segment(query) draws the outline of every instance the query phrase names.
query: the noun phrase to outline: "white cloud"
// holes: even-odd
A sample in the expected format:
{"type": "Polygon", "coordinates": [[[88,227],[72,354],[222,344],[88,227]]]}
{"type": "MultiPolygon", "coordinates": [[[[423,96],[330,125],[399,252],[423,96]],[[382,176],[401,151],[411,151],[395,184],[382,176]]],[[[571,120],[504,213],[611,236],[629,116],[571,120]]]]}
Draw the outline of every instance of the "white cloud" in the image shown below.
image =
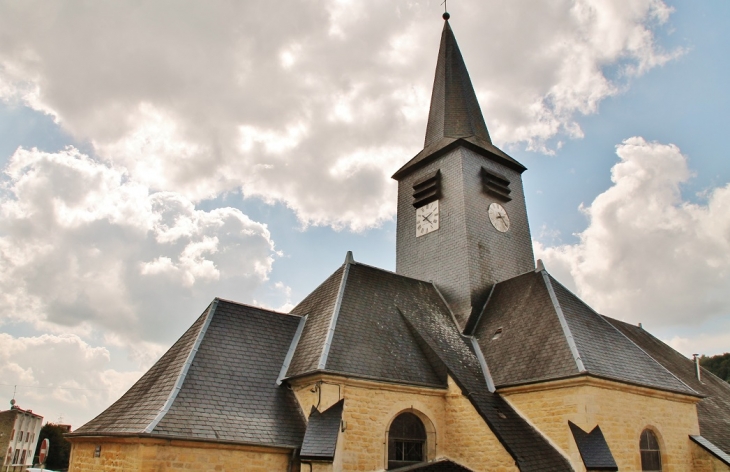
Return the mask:
{"type": "MultiPolygon", "coordinates": [[[[0,95],[54,115],[61,125],[80,140],[92,142],[101,158],[127,169],[131,178],[149,189],[179,193],[194,202],[240,187],[245,195],[283,203],[296,212],[302,223],[364,229],[394,217],[394,184],[388,176],[421,149],[440,28],[438,5],[423,0],[397,4],[384,0],[357,2],[347,0],[268,2],[265,8],[250,2],[183,4],[162,0],[132,7],[122,4],[72,2],[50,8],[45,2],[4,3],[0,8],[0,95]],[[381,168],[360,164],[335,173],[351,155],[366,155],[381,168]]],[[[655,43],[654,31],[667,21],[672,10],[659,0],[581,0],[490,2],[466,1],[454,6],[452,22],[494,138],[501,144],[519,142],[551,153],[545,142],[555,136],[582,137],[575,115],[595,112],[601,101],[625,87],[625,79],[668,61],[678,52],[664,52],[655,43]]]]}
{"type": "Polygon", "coordinates": [[[688,357],[692,357],[695,354],[702,354],[711,356],[730,352],[730,331],[712,333],[705,333],[694,336],[673,336],[671,339],[663,341],[673,348],[688,357]]]}
{"type": "Polygon", "coordinates": [[[104,347],[93,347],[74,335],[45,335],[34,337],[16,337],[0,332],[0,375],[3,398],[9,397],[15,385],[18,385],[16,397],[20,407],[33,410],[44,417],[46,421],[57,422],[59,417],[77,427],[101,411],[109,404],[123,394],[143,372],[120,372],[109,368],[110,352],[104,347]]]}
{"type": "MultiPolygon", "coordinates": [[[[685,157],[676,146],[647,141],[640,137],[632,137],[616,147],[620,161],[612,169],[612,186],[597,197],[588,207],[582,208],[589,220],[588,228],[578,235],[580,240],[577,244],[548,247],[536,242],[536,257],[543,259],[549,271],[579,293],[581,297],[601,313],[635,323],[642,322],[649,326],[696,326],[712,320],[728,320],[730,310],[730,184],[709,190],[705,204],[691,203],[682,199],[681,187],[691,176],[685,157]]],[[[712,343],[727,342],[728,336],[714,336],[712,343]]],[[[686,352],[682,339],[677,338],[671,342],[686,352]]]]}
{"type": "Polygon", "coordinates": [[[235,208],[219,208],[209,211],[199,210],[183,196],[169,192],[152,192],[145,186],[130,179],[123,169],[96,162],[72,147],[57,154],[19,148],[10,159],[0,197],[0,299],[4,308],[0,313],[0,323],[31,322],[39,329],[88,335],[95,330],[111,333],[123,342],[150,343],[169,343],[216,296],[247,300],[269,276],[275,254],[274,244],[265,225],[253,221],[235,208]]]}

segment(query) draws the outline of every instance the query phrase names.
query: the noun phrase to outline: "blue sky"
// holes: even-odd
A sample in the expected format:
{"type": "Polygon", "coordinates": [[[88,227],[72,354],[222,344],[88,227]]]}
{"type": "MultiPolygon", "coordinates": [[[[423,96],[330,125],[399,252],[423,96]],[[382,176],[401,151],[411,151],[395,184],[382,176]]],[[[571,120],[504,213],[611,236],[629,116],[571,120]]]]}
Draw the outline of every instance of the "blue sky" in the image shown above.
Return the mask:
{"type": "MultiPolygon", "coordinates": [[[[0,396],[9,397],[19,383],[19,402],[54,420],[60,416],[78,426],[118,397],[188,326],[214,296],[286,310],[325,279],[352,249],[357,260],[393,271],[395,264],[394,184],[387,178],[421,148],[441,26],[439,2],[419,2],[395,11],[387,1],[364,4],[335,0],[316,7],[302,2],[291,9],[275,2],[265,15],[244,3],[235,14],[218,5],[202,13],[191,4],[168,17],[163,3],[135,13],[120,4],[93,8],[73,3],[55,10],[0,3],[0,118],[0,165],[5,170],[0,196],[4,222],[0,227],[3,300],[0,322],[0,396]]],[[[604,314],[640,323],[684,353],[730,351],[730,211],[726,206],[730,168],[726,149],[730,32],[730,4],[718,0],[694,3],[647,0],[634,2],[558,2],[539,11],[529,2],[466,2],[451,6],[451,22],[480,99],[488,126],[499,146],[528,167],[524,178],[532,235],[550,272],[604,314]],[[499,12],[507,20],[487,31],[482,20],[499,12]]]]}

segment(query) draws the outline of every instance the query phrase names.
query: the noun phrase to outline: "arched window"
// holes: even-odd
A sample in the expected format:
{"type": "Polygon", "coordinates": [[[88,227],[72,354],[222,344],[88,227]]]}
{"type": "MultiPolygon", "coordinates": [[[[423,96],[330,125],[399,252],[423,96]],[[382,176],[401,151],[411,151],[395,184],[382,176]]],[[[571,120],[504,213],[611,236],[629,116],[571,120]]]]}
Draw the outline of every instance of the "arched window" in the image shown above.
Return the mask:
{"type": "Polygon", "coordinates": [[[388,433],[388,469],[393,469],[425,461],[426,430],[422,422],[415,414],[408,412],[404,412],[393,420],[388,433]]]}
{"type": "Polygon", "coordinates": [[[641,433],[640,442],[640,448],[642,471],[662,471],[661,458],[661,453],[658,441],[656,436],[650,429],[646,429],[641,433]]]}

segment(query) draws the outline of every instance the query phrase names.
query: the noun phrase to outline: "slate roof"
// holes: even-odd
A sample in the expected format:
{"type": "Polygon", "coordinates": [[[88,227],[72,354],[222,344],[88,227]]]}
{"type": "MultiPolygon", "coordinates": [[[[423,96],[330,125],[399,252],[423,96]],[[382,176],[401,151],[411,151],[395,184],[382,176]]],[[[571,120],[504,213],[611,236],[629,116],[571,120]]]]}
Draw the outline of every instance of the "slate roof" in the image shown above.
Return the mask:
{"type": "Polygon", "coordinates": [[[618,467],[613,457],[609,447],[599,426],[596,426],[589,434],[573,423],[569,421],[568,423],[582,459],[587,471],[618,471],[618,467]]]}
{"type": "Polygon", "coordinates": [[[109,435],[144,435],[299,448],[305,431],[305,421],[293,393],[284,386],[276,386],[277,376],[299,322],[299,317],[274,312],[223,300],[216,299],[209,308],[173,346],[135,385],[107,410],[74,432],[70,436],[109,435]]]}
{"type": "Polygon", "coordinates": [[[465,64],[449,22],[445,21],[442,33],[425,140],[424,149],[395,173],[392,178],[398,179],[442,154],[459,145],[465,146],[491,159],[498,161],[519,172],[526,170],[524,166],[492,144],[485,122],[465,64]]]}
{"type": "Polygon", "coordinates": [[[532,271],[496,284],[474,331],[488,365],[492,366],[492,376],[497,387],[509,386],[590,374],[597,377],[691,395],[701,395],[655,360],[628,338],[558,282],[544,270],[532,271]]]}
{"type": "Polygon", "coordinates": [[[289,378],[315,372],[345,373],[349,376],[415,385],[446,387],[446,373],[441,363],[431,358],[419,348],[406,324],[397,313],[395,300],[419,298],[424,291],[434,291],[431,284],[357,263],[346,263],[302,302],[293,309],[292,313],[308,316],[302,335],[287,373],[289,378]]]}
{"type": "Polygon", "coordinates": [[[714,375],[708,370],[701,368],[701,381],[696,378],[694,362],[653,336],[642,328],[610,318],[604,316],[605,320],[615,327],[658,362],[697,392],[706,396],[697,405],[697,410],[701,436],[719,448],[727,454],[730,454],[730,385],[714,375]]]}
{"type": "Polygon", "coordinates": [[[434,287],[417,298],[396,300],[399,311],[417,337],[422,346],[440,358],[447,368],[448,372],[512,457],[522,472],[531,472],[572,471],[570,464],[540,433],[531,426],[499,395],[490,391],[487,385],[488,373],[483,370],[478,355],[468,337],[462,335],[448,307],[434,287]]]}
{"type": "Polygon", "coordinates": [[[333,405],[321,414],[313,405],[309,418],[301,449],[300,456],[302,460],[321,460],[330,461],[334,459],[337,441],[341,423],[344,403],[344,399],[333,405]]]}

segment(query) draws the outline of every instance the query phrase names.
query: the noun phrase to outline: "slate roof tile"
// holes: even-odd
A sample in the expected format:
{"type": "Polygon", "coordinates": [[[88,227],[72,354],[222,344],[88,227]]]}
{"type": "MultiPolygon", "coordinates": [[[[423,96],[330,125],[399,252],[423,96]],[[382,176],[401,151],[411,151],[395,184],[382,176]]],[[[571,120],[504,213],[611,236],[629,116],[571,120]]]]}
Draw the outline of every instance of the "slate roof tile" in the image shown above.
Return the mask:
{"type": "Polygon", "coordinates": [[[208,308],[203,313],[170,349],[121,397],[101,414],[74,431],[73,435],[80,435],[99,432],[120,434],[131,433],[141,433],[155,418],[164,405],[178,378],[205,320],[208,308]]]}
{"type": "Polygon", "coordinates": [[[697,409],[701,435],[727,454],[730,454],[730,385],[702,367],[701,373],[702,381],[696,378],[694,362],[661,341],[642,328],[604,316],[605,320],[614,326],[654,359],[693,389],[706,397],[697,404],[697,409]]]}
{"type": "Polygon", "coordinates": [[[696,394],[694,391],[606,321],[575,295],[550,276],[550,280],[574,339],[581,358],[588,372],[594,375],[630,383],[683,393],[696,394]]]}
{"type": "Polygon", "coordinates": [[[522,472],[531,472],[572,471],[570,464],[540,433],[531,426],[498,394],[489,392],[479,361],[467,338],[461,335],[451,314],[434,287],[427,291],[425,287],[420,297],[397,300],[399,310],[410,326],[425,343],[440,356],[451,375],[475,408],[514,459],[522,472]]]}
{"type": "Polygon", "coordinates": [[[618,471],[618,467],[613,457],[609,447],[599,426],[596,426],[589,434],[573,423],[569,421],[568,423],[582,459],[587,471],[618,471]]]}
{"type": "Polygon", "coordinates": [[[210,316],[210,321],[185,376],[181,377],[181,371],[206,318],[205,313],[158,362],[117,402],[95,419],[75,431],[73,435],[133,433],[141,434],[161,410],[179,378],[183,379],[180,390],[168,410],[150,433],[154,436],[223,441],[298,448],[304,436],[305,422],[293,393],[284,386],[276,386],[277,376],[299,322],[299,317],[274,312],[219,299],[210,316]],[[139,412],[138,404],[146,406],[139,420],[129,421],[125,411],[139,412]],[[148,398],[158,399],[150,408],[148,398]],[[164,377],[165,382],[152,380],[164,377]]]}
{"type": "Polygon", "coordinates": [[[485,310],[474,332],[491,372],[495,385],[503,386],[571,376],[580,373],[564,335],[547,289],[540,273],[529,272],[496,285],[485,310]],[[501,329],[501,334],[496,333],[501,329]]]}
{"type": "Polygon", "coordinates": [[[461,53],[450,25],[447,20],[443,28],[432,93],[431,103],[424,145],[424,149],[395,173],[392,178],[398,179],[414,169],[458,145],[464,145],[487,157],[498,161],[520,172],[525,170],[524,166],[492,144],[479,104],[461,53]]]}
{"type": "Polygon", "coordinates": [[[491,372],[496,386],[500,387],[558,379],[584,374],[691,395],[698,395],[695,391],[643,351],[577,297],[544,271],[531,271],[496,285],[474,332],[491,372]],[[570,342],[574,342],[575,352],[571,350],[570,342]],[[551,298],[550,289],[555,294],[555,300],[551,298]],[[560,323],[562,316],[565,326],[560,323]]]}
{"type": "Polygon", "coordinates": [[[321,413],[314,407],[312,407],[302,445],[300,455],[301,459],[329,460],[333,461],[342,418],[344,400],[340,400],[325,411],[321,413]]]}
{"type": "Polygon", "coordinates": [[[430,284],[365,265],[356,263],[351,265],[343,296],[342,304],[326,366],[327,371],[348,373],[365,377],[414,384],[446,386],[445,371],[438,372],[440,364],[433,366],[414,338],[397,310],[394,300],[401,298],[419,297],[423,287],[430,284]]]}
{"type": "Polygon", "coordinates": [[[291,377],[305,373],[316,371],[328,332],[333,314],[344,270],[344,266],[338,269],[291,311],[293,315],[308,316],[306,323],[288,370],[287,376],[291,377]]]}

